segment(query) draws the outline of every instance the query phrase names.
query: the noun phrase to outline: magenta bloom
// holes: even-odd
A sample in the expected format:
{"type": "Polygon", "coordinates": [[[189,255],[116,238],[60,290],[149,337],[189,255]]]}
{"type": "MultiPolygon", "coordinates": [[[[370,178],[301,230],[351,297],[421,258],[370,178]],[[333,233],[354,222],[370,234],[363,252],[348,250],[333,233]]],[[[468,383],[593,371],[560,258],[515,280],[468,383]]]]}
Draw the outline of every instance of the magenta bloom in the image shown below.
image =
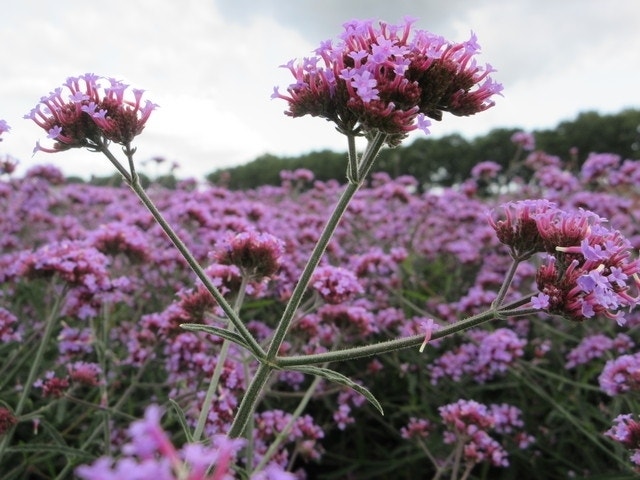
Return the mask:
{"type": "Polygon", "coordinates": [[[634,414],[621,414],[614,419],[614,423],[612,427],[603,434],[607,436],[621,444],[631,452],[630,460],[636,465],[640,467],[640,422],[634,419],[634,414]]]}
{"type": "Polygon", "coordinates": [[[599,315],[615,319],[620,326],[625,324],[624,311],[633,309],[638,304],[638,292],[640,288],[640,260],[632,258],[632,248],[630,242],[617,231],[610,230],[601,225],[589,225],[584,219],[590,216],[587,211],[574,214],[566,214],[560,227],[557,223],[550,228],[555,234],[550,237],[561,243],[563,238],[568,238],[574,235],[577,243],[572,246],[557,246],[556,251],[538,271],[536,279],[539,291],[548,296],[547,312],[559,314],[576,322],[599,315]],[[565,237],[559,232],[566,231],[571,233],[565,237]]]}
{"type": "Polygon", "coordinates": [[[246,231],[227,238],[218,246],[212,256],[222,265],[236,265],[248,277],[259,280],[265,277],[271,277],[279,270],[281,263],[281,257],[284,252],[284,243],[273,235],[254,231],[246,231]]]}
{"type": "Polygon", "coordinates": [[[640,390],[640,352],[633,355],[622,355],[612,360],[607,361],[598,379],[601,390],[611,397],[623,394],[630,391],[636,391],[640,390]]]}
{"type": "Polygon", "coordinates": [[[313,289],[318,292],[322,299],[331,304],[338,304],[346,301],[358,294],[362,294],[364,290],[354,273],[341,267],[336,267],[329,265],[318,267],[312,276],[310,284],[313,289]]]}
{"type": "Polygon", "coordinates": [[[107,78],[88,73],[77,77],[69,77],[63,86],[56,89],[46,97],[42,97],[39,104],[24,118],[32,120],[47,132],[48,137],[54,141],[53,147],[42,147],[38,142],[33,153],[39,150],[52,153],[69,149],[86,147],[95,150],[100,144],[110,141],[129,147],[133,138],[141,133],[151,113],[157,106],[148,100],[142,101],[143,90],[132,89],[131,94],[127,95],[128,85],[112,78],[107,78]]]}
{"type": "Polygon", "coordinates": [[[501,92],[502,86],[492,80],[489,74],[495,70],[489,65],[479,67],[474,57],[480,51],[474,33],[465,43],[450,43],[443,38],[426,31],[412,28],[413,19],[406,18],[404,24],[392,25],[382,22],[352,20],[344,25],[344,31],[335,44],[330,41],[323,42],[315,51],[316,55],[296,64],[293,60],[286,65],[296,80],[288,86],[286,94],[281,94],[276,86],[272,97],[286,100],[289,105],[287,115],[298,117],[306,115],[319,116],[335,123],[341,132],[348,135],[367,135],[378,131],[388,134],[387,143],[396,146],[410,131],[419,128],[428,133],[429,119],[441,120],[444,110],[459,116],[471,115],[485,110],[494,105],[492,96],[501,92]]]}

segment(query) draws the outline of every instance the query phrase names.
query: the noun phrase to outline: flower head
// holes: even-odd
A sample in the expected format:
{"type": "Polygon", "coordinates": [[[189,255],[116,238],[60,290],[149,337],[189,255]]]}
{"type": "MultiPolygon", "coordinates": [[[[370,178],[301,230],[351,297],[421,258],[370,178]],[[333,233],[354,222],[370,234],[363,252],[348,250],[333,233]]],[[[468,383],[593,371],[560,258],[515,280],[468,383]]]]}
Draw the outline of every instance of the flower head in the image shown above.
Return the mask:
{"type": "Polygon", "coordinates": [[[620,443],[632,453],[630,457],[631,462],[640,468],[640,422],[634,419],[634,414],[621,414],[614,419],[614,423],[612,427],[604,433],[604,435],[620,443]]]}
{"type": "Polygon", "coordinates": [[[214,258],[223,265],[235,265],[246,275],[257,280],[274,275],[280,267],[282,255],[284,251],[284,243],[273,235],[266,233],[260,233],[253,231],[247,231],[235,235],[223,241],[213,254],[214,258]]]}
{"type": "Polygon", "coordinates": [[[618,231],[610,230],[599,224],[589,225],[584,216],[570,214],[550,228],[551,235],[544,239],[560,242],[555,251],[538,270],[536,279],[539,291],[548,296],[545,308],[548,312],[558,314],[575,321],[579,321],[599,315],[615,319],[620,326],[625,323],[624,310],[634,308],[638,302],[638,292],[640,288],[640,260],[631,258],[631,243],[618,231]],[[570,246],[562,246],[563,242],[571,238],[576,242],[570,246]]]}
{"type": "Polygon", "coordinates": [[[420,127],[428,133],[429,119],[441,120],[444,110],[459,116],[472,115],[494,106],[492,96],[501,92],[502,86],[492,80],[489,74],[494,71],[490,65],[480,66],[473,57],[480,51],[474,34],[464,43],[450,43],[443,38],[426,31],[412,28],[413,19],[406,18],[403,24],[393,25],[382,22],[352,20],[344,25],[344,30],[335,44],[331,41],[324,42],[315,51],[315,56],[297,63],[291,61],[285,65],[293,75],[295,82],[289,85],[285,95],[275,88],[272,97],[287,100],[289,107],[285,114],[295,117],[306,115],[319,116],[335,123],[339,131],[348,135],[369,135],[378,131],[388,134],[387,143],[392,146],[399,144],[408,132],[420,127]]]}
{"type": "Polygon", "coordinates": [[[143,90],[132,89],[128,95],[128,86],[120,81],[88,73],[77,77],[69,77],[63,86],[56,89],[46,97],[42,97],[39,104],[24,117],[32,120],[47,132],[47,136],[54,141],[53,147],[43,147],[38,143],[33,151],[55,152],[84,147],[94,149],[104,142],[111,141],[128,147],[135,136],[141,133],[151,113],[158,106],[148,100],[142,100],[143,90]]]}

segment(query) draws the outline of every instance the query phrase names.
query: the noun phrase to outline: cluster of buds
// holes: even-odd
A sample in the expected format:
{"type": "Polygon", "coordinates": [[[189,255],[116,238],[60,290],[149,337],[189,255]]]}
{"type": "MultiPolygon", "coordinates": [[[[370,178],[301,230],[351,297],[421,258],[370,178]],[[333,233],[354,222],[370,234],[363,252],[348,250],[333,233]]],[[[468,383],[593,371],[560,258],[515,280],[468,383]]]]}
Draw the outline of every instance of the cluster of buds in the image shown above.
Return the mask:
{"type": "Polygon", "coordinates": [[[408,132],[419,128],[428,133],[429,119],[441,120],[443,112],[447,111],[457,116],[467,116],[483,111],[494,105],[490,97],[501,92],[502,86],[492,80],[489,74],[494,71],[490,65],[479,66],[473,57],[480,51],[474,34],[465,43],[450,43],[442,37],[423,30],[412,29],[413,19],[406,18],[403,24],[395,25],[379,22],[353,20],[344,25],[344,31],[335,45],[330,41],[322,43],[313,56],[298,63],[292,60],[286,66],[295,77],[295,83],[288,86],[286,94],[281,94],[276,86],[272,97],[286,100],[289,104],[288,115],[298,117],[306,115],[319,116],[335,123],[339,131],[347,135],[359,135],[372,136],[376,131],[387,134],[387,143],[392,146],[398,145],[408,132]]]}
{"type": "Polygon", "coordinates": [[[603,220],[592,212],[582,210],[571,212],[561,210],[555,204],[542,200],[528,200],[506,204],[502,208],[506,218],[502,220],[489,219],[500,241],[509,247],[513,257],[522,260],[537,252],[547,252],[547,259],[538,270],[536,280],[540,294],[532,299],[533,306],[553,314],[557,314],[574,321],[579,321],[599,315],[616,319],[621,326],[625,323],[623,311],[635,307],[639,297],[631,295],[630,290],[640,290],[640,260],[632,257],[632,244],[618,231],[612,230],[602,225],[603,220]]]}
{"type": "Polygon", "coordinates": [[[127,95],[129,86],[113,78],[106,78],[88,73],[77,77],[69,77],[63,86],[56,89],[46,97],[42,97],[39,104],[24,117],[32,120],[47,132],[48,137],[54,141],[53,147],[44,147],[37,143],[34,152],[42,151],[51,153],[76,148],[98,149],[101,144],[111,141],[129,148],[133,138],[141,133],[151,113],[158,106],[148,100],[142,101],[144,91],[139,89],[131,89],[131,95],[127,95]]]}

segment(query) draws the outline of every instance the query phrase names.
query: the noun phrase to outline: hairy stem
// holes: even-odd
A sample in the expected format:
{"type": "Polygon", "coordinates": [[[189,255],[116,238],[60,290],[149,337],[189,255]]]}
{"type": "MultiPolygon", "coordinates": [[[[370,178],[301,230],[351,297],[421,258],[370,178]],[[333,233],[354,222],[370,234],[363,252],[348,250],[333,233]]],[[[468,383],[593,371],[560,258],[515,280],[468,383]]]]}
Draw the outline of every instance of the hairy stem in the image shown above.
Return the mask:
{"type": "MultiPolygon", "coordinates": [[[[211,378],[193,436],[194,442],[198,442],[201,438],[212,403],[221,376],[231,343],[228,339],[224,339],[216,361],[216,365],[211,378]]],[[[246,276],[243,276],[241,285],[234,306],[234,311],[238,312],[244,300],[248,280],[246,276]]],[[[233,332],[234,327],[230,323],[227,330],[233,332]]]]}
{"type": "MultiPolygon", "coordinates": [[[[204,271],[191,252],[156,207],[152,200],[149,198],[139,181],[137,174],[134,171],[124,177],[129,185],[149,211],[165,233],[170,239],[205,287],[211,294],[223,310],[235,328],[245,341],[256,358],[260,359],[264,357],[265,352],[249,331],[244,325],[239,317],[204,271]]],[[[120,164],[107,147],[103,145],[101,151],[115,166],[120,164]]],[[[130,160],[130,165],[134,164],[130,160]]],[[[129,155],[134,154],[130,151],[129,155]]]]}

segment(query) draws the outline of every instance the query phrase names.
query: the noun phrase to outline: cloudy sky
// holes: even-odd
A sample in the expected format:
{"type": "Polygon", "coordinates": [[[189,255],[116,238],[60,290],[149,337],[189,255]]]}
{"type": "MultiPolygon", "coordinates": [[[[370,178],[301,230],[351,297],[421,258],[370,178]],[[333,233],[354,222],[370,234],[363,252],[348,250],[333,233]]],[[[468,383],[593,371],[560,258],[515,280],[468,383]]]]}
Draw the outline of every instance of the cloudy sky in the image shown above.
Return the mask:
{"type": "Polygon", "coordinates": [[[277,67],[290,59],[308,56],[321,42],[340,33],[344,22],[353,18],[381,19],[398,24],[406,14],[418,18],[417,26],[458,42],[468,39],[471,29],[477,34],[483,52],[479,59],[499,69],[492,77],[504,84],[504,96],[491,111],[467,118],[446,117],[430,129],[435,137],[457,132],[471,138],[497,127],[550,128],[587,110],[613,114],[627,107],[640,108],[640,28],[640,2],[633,0],[393,0],[111,0],[107,2],[64,0],[24,0],[3,6],[0,15],[0,42],[3,59],[0,78],[0,117],[13,127],[0,146],[0,156],[8,153],[20,161],[22,170],[38,163],[53,163],[68,174],[85,176],[110,174],[114,171],[106,159],[97,154],[80,151],[31,155],[36,140],[46,137],[33,123],[22,118],[39,100],[69,77],[87,72],[118,78],[147,91],[147,96],[160,106],[137,141],[139,162],[158,156],[180,163],[179,176],[200,176],[222,167],[248,162],[261,154],[292,155],[320,149],[346,150],[345,140],[327,122],[316,118],[292,119],[283,115],[285,102],[269,99],[274,85],[285,87],[291,82],[287,71],[277,67]]]}

